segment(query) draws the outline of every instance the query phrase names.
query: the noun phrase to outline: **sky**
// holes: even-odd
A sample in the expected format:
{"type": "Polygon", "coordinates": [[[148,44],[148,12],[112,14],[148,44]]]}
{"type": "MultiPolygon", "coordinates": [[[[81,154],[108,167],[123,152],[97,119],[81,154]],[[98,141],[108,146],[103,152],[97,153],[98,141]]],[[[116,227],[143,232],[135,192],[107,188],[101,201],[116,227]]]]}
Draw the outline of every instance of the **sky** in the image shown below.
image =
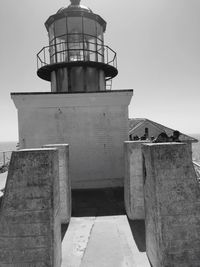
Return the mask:
{"type": "MultiPolygon", "coordinates": [[[[129,118],[147,118],[187,134],[200,133],[200,15],[200,0],[194,0],[109,0],[82,0],[81,4],[90,7],[94,13],[99,14],[107,23],[107,28],[105,34],[105,43],[117,52],[118,66],[118,76],[113,79],[113,89],[134,89],[134,94],[129,107],[129,118]]],[[[18,126],[17,111],[10,96],[10,92],[37,92],[50,91],[50,83],[40,79],[36,73],[37,69],[36,54],[43,46],[48,45],[48,35],[44,23],[50,15],[56,13],[58,9],[69,5],[69,0],[19,0],[0,0],[0,7],[0,126],[0,141],[18,141],[18,126]]]]}

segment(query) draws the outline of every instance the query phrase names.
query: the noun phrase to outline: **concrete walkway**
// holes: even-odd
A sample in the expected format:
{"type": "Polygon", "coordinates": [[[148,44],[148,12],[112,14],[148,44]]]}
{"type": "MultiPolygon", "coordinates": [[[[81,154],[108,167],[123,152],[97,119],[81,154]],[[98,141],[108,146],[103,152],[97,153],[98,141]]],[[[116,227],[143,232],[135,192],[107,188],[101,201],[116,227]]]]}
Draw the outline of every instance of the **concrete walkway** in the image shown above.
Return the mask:
{"type": "Polygon", "coordinates": [[[72,218],[62,243],[62,267],[128,267],[150,267],[150,265],[145,252],[140,252],[135,242],[126,216],[122,215],[116,216],[88,217],[72,218]]]}

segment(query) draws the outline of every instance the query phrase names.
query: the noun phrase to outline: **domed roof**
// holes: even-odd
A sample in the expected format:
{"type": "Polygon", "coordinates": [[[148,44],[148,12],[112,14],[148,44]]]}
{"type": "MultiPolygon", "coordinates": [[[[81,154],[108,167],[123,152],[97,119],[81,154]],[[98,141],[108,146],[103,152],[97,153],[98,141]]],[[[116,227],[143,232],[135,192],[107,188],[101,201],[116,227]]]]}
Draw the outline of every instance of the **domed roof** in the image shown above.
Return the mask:
{"type": "Polygon", "coordinates": [[[67,7],[63,7],[58,10],[57,14],[62,13],[68,12],[71,11],[82,11],[86,12],[93,13],[92,10],[87,7],[83,5],[80,5],[80,0],[70,0],[71,2],[71,4],[67,7]]]}
{"type": "Polygon", "coordinates": [[[85,6],[81,5],[80,4],[80,0],[70,0],[71,2],[71,4],[67,7],[60,8],[57,12],[57,13],[50,16],[45,23],[45,25],[48,32],[51,24],[55,22],[55,21],[65,17],[72,17],[76,16],[81,17],[86,17],[98,22],[103,28],[103,32],[105,32],[106,28],[106,22],[102,17],[97,14],[93,13],[92,10],[85,6]]]}

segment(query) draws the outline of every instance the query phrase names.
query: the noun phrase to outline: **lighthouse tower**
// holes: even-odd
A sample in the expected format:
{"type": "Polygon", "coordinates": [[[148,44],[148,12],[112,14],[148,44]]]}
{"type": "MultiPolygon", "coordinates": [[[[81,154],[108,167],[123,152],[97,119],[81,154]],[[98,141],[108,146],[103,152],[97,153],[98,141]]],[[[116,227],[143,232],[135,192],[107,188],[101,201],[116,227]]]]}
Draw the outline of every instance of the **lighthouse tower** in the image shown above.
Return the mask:
{"type": "Polygon", "coordinates": [[[49,44],[41,49],[37,55],[37,62],[38,66],[37,75],[41,78],[51,83],[51,92],[10,93],[18,112],[19,144],[21,148],[38,148],[47,144],[69,144],[70,154],[69,165],[72,188],[98,188],[123,186],[124,171],[123,148],[123,142],[128,140],[128,107],[133,93],[132,90],[110,90],[111,80],[118,74],[117,67],[116,53],[111,48],[104,44],[104,33],[106,29],[106,22],[98,15],[94,13],[88,8],[80,4],[80,0],[72,0],[68,7],[59,9],[57,13],[49,17],[45,24],[49,37],[49,44]]]}
{"type": "Polygon", "coordinates": [[[106,23],[99,15],[95,14],[87,7],[80,5],[80,0],[71,0],[71,4],[66,8],[59,9],[57,13],[49,17],[45,24],[49,37],[49,46],[44,47],[37,55],[38,63],[38,76],[43,79],[51,82],[51,92],[94,92],[106,90],[106,82],[107,82],[117,75],[116,54],[113,50],[104,44],[104,33],[106,29],[106,23]]]}

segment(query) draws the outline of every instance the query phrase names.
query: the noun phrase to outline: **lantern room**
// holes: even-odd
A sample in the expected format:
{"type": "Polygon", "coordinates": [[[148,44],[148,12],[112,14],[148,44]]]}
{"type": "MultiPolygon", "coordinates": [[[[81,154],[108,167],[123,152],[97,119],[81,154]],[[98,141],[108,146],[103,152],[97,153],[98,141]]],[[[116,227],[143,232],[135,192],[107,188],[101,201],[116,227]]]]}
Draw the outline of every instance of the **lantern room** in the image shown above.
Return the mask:
{"type": "Polygon", "coordinates": [[[43,47],[37,55],[38,69],[37,73],[40,78],[51,82],[51,92],[91,92],[104,91],[110,87],[112,79],[118,74],[116,53],[111,48],[104,44],[104,33],[106,29],[106,23],[99,15],[95,14],[88,8],[80,4],[80,0],[71,0],[71,4],[68,7],[59,9],[57,13],[49,17],[45,24],[49,37],[49,46],[43,47]]]}

